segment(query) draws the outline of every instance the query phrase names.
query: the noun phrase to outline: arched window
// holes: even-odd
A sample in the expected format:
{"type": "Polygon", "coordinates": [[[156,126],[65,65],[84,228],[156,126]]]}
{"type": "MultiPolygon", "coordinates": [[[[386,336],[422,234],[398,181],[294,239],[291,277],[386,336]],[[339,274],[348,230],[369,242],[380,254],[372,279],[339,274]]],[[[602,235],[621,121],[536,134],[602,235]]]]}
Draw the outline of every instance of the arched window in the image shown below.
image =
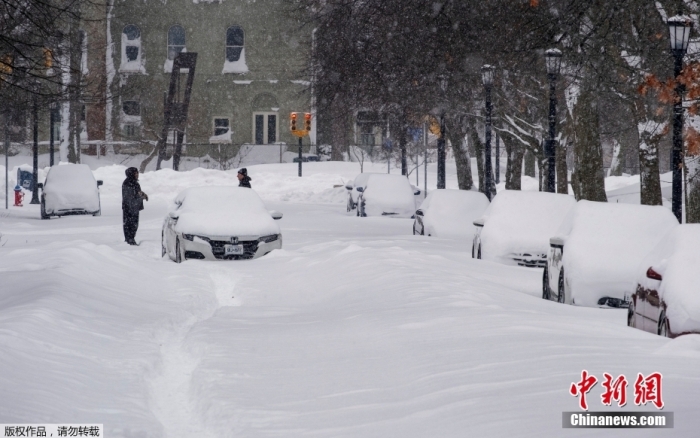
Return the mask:
{"type": "Polygon", "coordinates": [[[177,54],[181,52],[185,49],[186,40],[185,35],[185,31],[183,27],[178,25],[173,25],[168,31],[168,60],[174,60],[177,54]]]}
{"type": "Polygon", "coordinates": [[[233,26],[228,28],[226,34],[226,60],[229,62],[234,62],[239,61],[244,45],[244,34],[243,29],[239,26],[233,26]]]}
{"type": "Polygon", "coordinates": [[[122,43],[124,47],[124,54],[126,62],[138,61],[140,56],[141,42],[141,36],[140,29],[135,25],[131,24],[124,27],[123,32],[122,43]]]}

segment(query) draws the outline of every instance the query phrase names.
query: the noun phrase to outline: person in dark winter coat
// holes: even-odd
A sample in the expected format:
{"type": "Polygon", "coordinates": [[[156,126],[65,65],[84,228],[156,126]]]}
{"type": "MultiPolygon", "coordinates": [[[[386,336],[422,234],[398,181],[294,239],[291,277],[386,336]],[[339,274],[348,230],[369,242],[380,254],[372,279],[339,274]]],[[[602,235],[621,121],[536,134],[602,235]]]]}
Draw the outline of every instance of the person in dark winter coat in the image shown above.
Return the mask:
{"type": "Polygon", "coordinates": [[[238,172],[237,177],[239,181],[239,187],[242,187],[251,188],[251,186],[250,181],[253,179],[248,176],[246,168],[241,168],[238,172]]]}
{"type": "Polygon", "coordinates": [[[139,223],[139,212],[144,209],[143,201],[148,200],[148,196],[142,192],[138,182],[139,174],[138,169],[134,167],[130,167],[125,172],[127,177],[123,183],[122,188],[123,229],[126,242],[131,245],[136,245],[135,237],[139,223]]]}

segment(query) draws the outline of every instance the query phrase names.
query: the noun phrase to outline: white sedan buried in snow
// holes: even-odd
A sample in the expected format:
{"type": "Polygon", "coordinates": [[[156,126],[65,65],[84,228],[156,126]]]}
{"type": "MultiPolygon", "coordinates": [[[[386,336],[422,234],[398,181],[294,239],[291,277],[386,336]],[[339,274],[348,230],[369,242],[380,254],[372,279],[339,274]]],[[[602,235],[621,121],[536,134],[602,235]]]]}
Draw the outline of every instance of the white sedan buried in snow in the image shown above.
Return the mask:
{"type": "Polygon", "coordinates": [[[281,213],[268,211],[255,191],[248,188],[213,186],[186,189],[175,198],[175,207],[164,220],[162,235],[162,256],[167,255],[178,264],[186,259],[225,260],[252,259],[265,255],[273,250],[282,248],[282,237],[280,229],[275,220],[283,218],[281,213]]]}
{"type": "Polygon", "coordinates": [[[98,187],[102,185],[102,181],[96,181],[92,172],[88,165],[82,164],[64,164],[51,167],[44,183],[37,186],[41,189],[41,219],[48,219],[52,216],[60,216],[80,214],[90,214],[98,217],[101,213],[100,193],[98,187]]]}
{"type": "Polygon", "coordinates": [[[420,194],[419,190],[413,188],[409,182],[406,176],[393,174],[371,174],[364,187],[355,187],[360,194],[357,204],[357,216],[363,217],[372,216],[388,216],[404,218],[413,218],[416,210],[416,205],[415,196],[420,194]]]}
{"type": "Polygon", "coordinates": [[[475,229],[473,222],[477,219],[482,217],[489,204],[488,198],[483,193],[474,191],[441,189],[430,192],[417,211],[413,228],[413,234],[452,238],[470,238],[474,235],[475,229]]]}
{"type": "Polygon", "coordinates": [[[473,258],[495,261],[506,264],[515,264],[528,267],[545,267],[550,237],[554,235],[567,215],[577,203],[572,196],[543,192],[506,190],[498,193],[482,217],[473,222],[477,229],[474,236],[472,251],[473,258]]]}
{"type": "Polygon", "coordinates": [[[666,207],[580,201],[551,240],[546,267],[543,276],[543,298],[555,300],[559,302],[591,307],[627,307],[634,288],[639,266],[643,259],[659,242],[661,238],[678,225],[677,220],[666,207]]]}
{"type": "Polygon", "coordinates": [[[628,313],[628,325],[652,333],[672,338],[691,333],[700,334],[700,294],[698,290],[700,283],[700,250],[700,224],[676,226],[639,265],[636,291],[631,297],[628,313]]]}

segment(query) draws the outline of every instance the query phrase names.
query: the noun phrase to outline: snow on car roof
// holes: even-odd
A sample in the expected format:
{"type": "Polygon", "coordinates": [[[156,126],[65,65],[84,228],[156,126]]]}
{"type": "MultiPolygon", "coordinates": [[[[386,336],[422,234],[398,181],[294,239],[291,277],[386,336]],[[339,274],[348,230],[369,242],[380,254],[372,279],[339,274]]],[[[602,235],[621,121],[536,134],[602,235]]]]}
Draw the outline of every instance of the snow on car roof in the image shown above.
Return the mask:
{"type": "Polygon", "coordinates": [[[608,292],[624,289],[631,294],[640,261],[658,244],[659,240],[679,223],[666,207],[584,201],[579,201],[573,217],[571,233],[566,239],[563,261],[574,298],[577,304],[594,306],[601,296],[611,296],[608,292]]]}
{"type": "Polygon", "coordinates": [[[496,259],[500,257],[507,257],[511,254],[531,253],[546,254],[549,248],[549,240],[555,233],[570,210],[577,204],[573,196],[544,192],[506,190],[498,193],[484,214],[484,226],[481,234],[482,248],[482,258],[487,259],[496,259]]]}
{"type": "Polygon", "coordinates": [[[89,166],[85,164],[61,164],[60,165],[51,167],[47,176],[47,183],[53,184],[65,181],[74,181],[78,182],[80,181],[85,182],[86,180],[95,181],[93,173],[89,166]]]}
{"type": "Polygon", "coordinates": [[[257,193],[252,189],[229,186],[210,186],[189,188],[180,193],[174,200],[178,217],[178,221],[175,229],[180,232],[190,234],[198,234],[208,236],[247,236],[276,234],[280,233],[279,227],[272,218],[257,193]]]}
{"type": "Polygon", "coordinates": [[[475,230],[473,222],[482,216],[489,205],[488,199],[482,192],[459,190],[442,189],[431,191],[420,206],[424,213],[423,223],[430,229],[430,233],[440,237],[460,237],[471,238],[475,230]]]}

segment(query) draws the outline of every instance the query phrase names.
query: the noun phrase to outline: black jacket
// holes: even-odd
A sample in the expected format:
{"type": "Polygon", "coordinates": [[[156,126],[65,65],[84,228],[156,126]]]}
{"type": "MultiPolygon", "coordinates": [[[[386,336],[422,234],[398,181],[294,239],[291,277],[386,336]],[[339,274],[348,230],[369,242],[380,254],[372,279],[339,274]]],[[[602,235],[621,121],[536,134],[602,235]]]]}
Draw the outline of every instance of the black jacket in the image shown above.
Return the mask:
{"type": "Polygon", "coordinates": [[[144,209],[143,202],[143,197],[140,185],[136,179],[132,178],[128,178],[123,182],[122,189],[122,209],[130,214],[135,214],[144,209]]]}
{"type": "Polygon", "coordinates": [[[251,185],[250,181],[253,180],[248,176],[244,176],[244,178],[243,179],[239,181],[239,187],[252,188],[251,185]]]}

